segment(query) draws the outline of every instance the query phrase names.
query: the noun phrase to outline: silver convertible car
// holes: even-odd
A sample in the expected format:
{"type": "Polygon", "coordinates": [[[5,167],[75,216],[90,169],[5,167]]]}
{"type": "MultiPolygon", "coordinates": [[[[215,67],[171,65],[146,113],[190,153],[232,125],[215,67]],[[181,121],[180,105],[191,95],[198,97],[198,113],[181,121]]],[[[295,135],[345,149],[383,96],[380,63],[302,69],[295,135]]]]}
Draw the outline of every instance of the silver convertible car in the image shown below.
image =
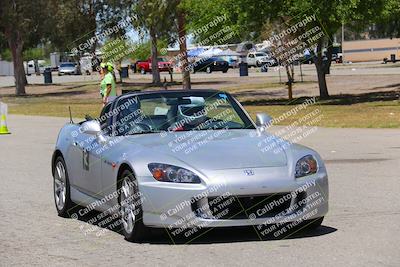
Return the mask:
{"type": "Polygon", "coordinates": [[[95,119],[88,117],[84,122],[66,124],[59,133],[52,160],[52,171],[54,179],[54,193],[56,208],[59,216],[77,218],[95,210],[107,216],[115,216],[119,228],[127,240],[136,241],[146,238],[149,228],[165,228],[173,235],[183,234],[187,237],[202,228],[244,226],[253,226],[257,229],[264,229],[272,225],[304,225],[309,228],[319,226],[328,210],[328,184],[327,171],[321,158],[315,150],[278,138],[267,130],[273,119],[264,113],[258,114],[255,124],[237,100],[228,93],[214,90],[166,90],[134,92],[123,94],[104,107],[99,117],[95,119]]]}

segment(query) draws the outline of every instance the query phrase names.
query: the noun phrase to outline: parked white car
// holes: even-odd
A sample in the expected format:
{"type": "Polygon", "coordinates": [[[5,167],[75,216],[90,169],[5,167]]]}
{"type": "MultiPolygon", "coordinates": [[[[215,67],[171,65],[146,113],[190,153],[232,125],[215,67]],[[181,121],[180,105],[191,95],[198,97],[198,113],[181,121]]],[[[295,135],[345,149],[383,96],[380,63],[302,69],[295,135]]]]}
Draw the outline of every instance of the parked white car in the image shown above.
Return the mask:
{"type": "MultiPolygon", "coordinates": [[[[28,64],[24,64],[25,66],[27,76],[28,75],[34,74],[36,73],[34,60],[31,60],[26,63],[28,64]]],[[[38,60],[38,65],[40,74],[43,74],[45,69],[45,60],[38,60]]]]}
{"type": "Polygon", "coordinates": [[[260,67],[266,64],[268,64],[268,66],[272,66],[276,65],[276,62],[274,58],[270,55],[264,52],[249,52],[247,56],[247,63],[249,67],[253,66],[256,67],[260,67]]]}

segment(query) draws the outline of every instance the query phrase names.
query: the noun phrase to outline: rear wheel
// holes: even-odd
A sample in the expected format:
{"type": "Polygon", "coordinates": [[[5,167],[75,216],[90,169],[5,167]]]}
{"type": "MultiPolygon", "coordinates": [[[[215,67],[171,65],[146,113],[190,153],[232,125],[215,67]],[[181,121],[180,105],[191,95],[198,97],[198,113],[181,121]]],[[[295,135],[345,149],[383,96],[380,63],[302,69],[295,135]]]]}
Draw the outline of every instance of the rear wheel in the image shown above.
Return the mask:
{"type": "Polygon", "coordinates": [[[66,167],[65,162],[62,156],[58,156],[55,162],[53,177],[54,196],[56,208],[59,216],[64,217],[70,217],[69,212],[74,205],[70,198],[70,187],[68,175],[66,167]]]}
{"type": "Polygon", "coordinates": [[[135,242],[142,241],[148,234],[148,228],[144,226],[142,218],[143,214],[141,206],[141,202],[137,182],[133,174],[130,170],[125,170],[121,176],[119,201],[120,207],[121,223],[122,231],[124,235],[126,240],[135,242]]]}

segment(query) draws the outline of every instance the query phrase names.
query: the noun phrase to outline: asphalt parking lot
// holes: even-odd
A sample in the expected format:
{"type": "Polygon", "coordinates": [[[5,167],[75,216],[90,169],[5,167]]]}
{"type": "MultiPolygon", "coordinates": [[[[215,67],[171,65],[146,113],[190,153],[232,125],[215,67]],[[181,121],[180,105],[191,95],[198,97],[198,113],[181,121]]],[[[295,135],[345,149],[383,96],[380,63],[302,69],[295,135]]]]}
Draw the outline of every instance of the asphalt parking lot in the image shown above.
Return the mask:
{"type": "MultiPolygon", "coordinates": [[[[346,76],[363,75],[367,76],[376,75],[398,75],[398,65],[391,65],[393,64],[384,65],[380,62],[372,62],[355,63],[343,65],[341,64],[332,64],[331,76],[346,76]]],[[[98,73],[92,73],[92,75],[70,75],[58,76],[56,72],[52,72],[52,80],[54,84],[84,83],[91,82],[99,82],[99,77],[98,73]]],[[[280,70],[272,66],[267,72],[261,72],[259,68],[249,68],[249,78],[268,78],[269,81],[279,81],[279,75],[283,81],[287,80],[284,68],[280,70]]],[[[218,72],[214,72],[210,74],[203,72],[197,72],[191,75],[193,80],[199,80],[221,78],[239,78],[239,68],[235,69],[231,69],[226,73],[218,72]]],[[[145,75],[134,73],[130,71],[129,74],[129,79],[125,79],[125,81],[131,82],[142,81],[149,82],[152,80],[152,76],[149,72],[145,75]]],[[[316,76],[315,64],[302,64],[302,72],[305,77],[316,76]]],[[[14,76],[0,76],[0,87],[9,87],[14,86],[14,76]]],[[[44,84],[44,79],[43,75],[38,76],[34,75],[29,75],[27,78],[28,83],[33,85],[44,84]]],[[[170,75],[165,72],[161,72],[161,80],[170,80],[170,75]]],[[[299,66],[295,66],[296,80],[301,80],[300,75],[300,70],[299,66]]],[[[180,80],[182,75],[175,72],[173,76],[175,80],[180,80]]]]}
{"type": "Polygon", "coordinates": [[[398,248],[400,241],[400,194],[400,129],[338,129],[320,128],[301,142],[319,151],[326,162],[330,181],[330,210],[322,226],[317,231],[296,233],[282,240],[267,239],[260,241],[251,229],[228,229],[209,232],[189,244],[179,243],[173,246],[167,235],[156,236],[145,243],[139,244],[126,242],[119,233],[106,230],[102,236],[91,234],[85,235],[80,228],[85,222],[57,217],[54,205],[50,164],[51,156],[59,129],[69,120],[62,118],[37,117],[10,115],[7,121],[12,135],[0,136],[0,265],[46,265],[55,266],[76,264],[85,266],[128,265],[199,266],[221,265],[244,266],[266,265],[290,266],[398,266],[400,259],[398,248]]]}

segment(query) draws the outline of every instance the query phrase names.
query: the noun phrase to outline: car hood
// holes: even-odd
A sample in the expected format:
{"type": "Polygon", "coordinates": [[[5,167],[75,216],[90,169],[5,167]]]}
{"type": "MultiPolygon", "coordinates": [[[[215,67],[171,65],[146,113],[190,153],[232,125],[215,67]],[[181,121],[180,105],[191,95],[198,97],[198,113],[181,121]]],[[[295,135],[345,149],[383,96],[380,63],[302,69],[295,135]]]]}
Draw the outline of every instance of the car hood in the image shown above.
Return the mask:
{"type": "Polygon", "coordinates": [[[211,170],[249,168],[286,166],[287,162],[286,154],[279,146],[277,140],[273,135],[265,134],[259,135],[256,130],[210,130],[212,131],[182,132],[167,133],[163,136],[160,134],[146,134],[127,137],[136,140],[130,140],[143,146],[145,150],[156,156],[151,156],[152,160],[157,159],[167,164],[170,158],[173,162],[180,161],[196,169],[207,169],[211,170]],[[273,149],[265,149],[269,144],[273,149]]]}

